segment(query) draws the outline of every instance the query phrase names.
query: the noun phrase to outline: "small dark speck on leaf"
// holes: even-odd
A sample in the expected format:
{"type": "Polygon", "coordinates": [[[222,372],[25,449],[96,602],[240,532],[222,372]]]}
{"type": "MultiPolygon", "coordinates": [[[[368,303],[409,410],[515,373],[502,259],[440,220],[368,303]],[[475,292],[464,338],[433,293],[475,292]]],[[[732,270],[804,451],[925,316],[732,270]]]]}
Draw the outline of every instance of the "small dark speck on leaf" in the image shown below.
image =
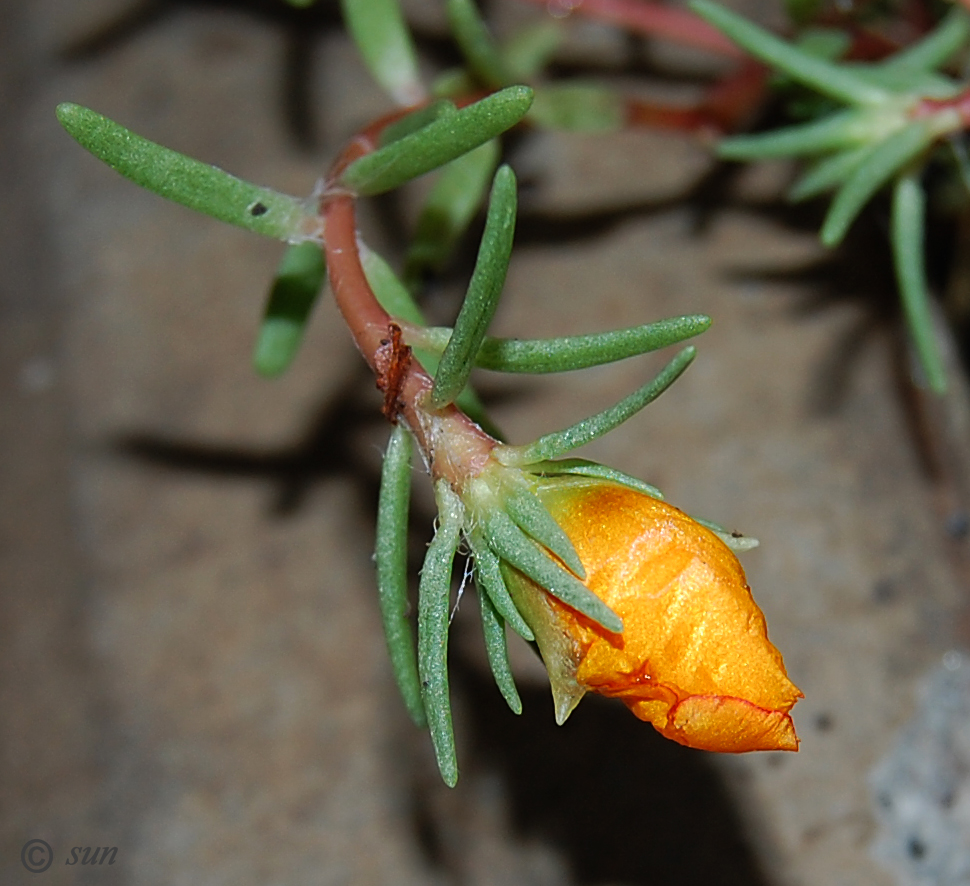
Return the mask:
{"type": "Polygon", "coordinates": [[[250,207],[250,214],[254,217],[260,217],[268,212],[268,208],[264,204],[257,202],[250,207]]]}

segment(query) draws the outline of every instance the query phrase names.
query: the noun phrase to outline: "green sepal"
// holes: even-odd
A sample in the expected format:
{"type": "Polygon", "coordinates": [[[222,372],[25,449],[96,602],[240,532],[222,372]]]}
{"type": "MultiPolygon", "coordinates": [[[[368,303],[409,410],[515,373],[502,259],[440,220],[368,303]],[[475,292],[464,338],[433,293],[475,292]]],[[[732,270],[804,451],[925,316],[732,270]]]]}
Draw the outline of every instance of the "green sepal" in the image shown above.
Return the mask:
{"type": "Polygon", "coordinates": [[[522,714],[522,703],[516,688],[508,656],[507,640],[504,623],[494,607],[487,593],[478,585],[477,590],[485,646],[491,670],[497,686],[512,711],[516,714],[522,714]]]}
{"type": "Polygon", "coordinates": [[[946,371],[934,329],[924,264],[925,194],[915,172],[899,176],[894,188],[892,207],[892,240],[894,263],[906,320],[920,365],[925,373],[927,384],[934,393],[942,395],[947,389],[946,371]]]}
{"type": "Polygon", "coordinates": [[[425,90],[422,84],[414,44],[398,0],[340,0],[344,21],[369,71],[379,85],[401,105],[416,104],[425,98],[425,90]]]}
{"type": "MultiPolygon", "coordinates": [[[[475,359],[476,367],[502,372],[540,374],[584,369],[640,355],[678,343],[704,332],[711,325],[711,319],[705,315],[686,315],[640,326],[606,332],[547,339],[514,339],[486,337],[475,359]]],[[[439,353],[445,349],[452,332],[446,327],[429,327],[415,334],[421,346],[439,353]]]]}
{"type": "Polygon", "coordinates": [[[471,548],[475,565],[475,584],[487,593],[496,611],[513,630],[526,641],[531,642],[535,639],[533,632],[518,610],[509,593],[501,573],[499,558],[492,550],[478,531],[473,531],[466,537],[471,548]]]}
{"type": "Polygon", "coordinates": [[[447,0],[446,4],[447,16],[453,35],[473,74],[486,86],[493,89],[508,85],[512,82],[512,78],[503,58],[473,0],[447,0]]]}
{"type": "Polygon", "coordinates": [[[684,372],[696,355],[696,349],[691,345],[680,351],[654,379],[627,397],[605,410],[562,430],[545,435],[530,444],[522,446],[498,445],[493,450],[493,455],[499,462],[508,466],[522,467],[556,458],[607,433],[627,420],[659,396],[684,372]]]}
{"type": "Polygon", "coordinates": [[[424,202],[416,225],[415,234],[409,246],[404,265],[404,279],[409,284],[416,284],[425,271],[439,272],[451,256],[459,240],[481,207],[499,161],[500,149],[498,141],[493,139],[461,156],[444,166],[424,202]]]}
{"type": "Polygon", "coordinates": [[[409,618],[407,553],[409,501],[410,497],[412,440],[410,432],[401,425],[395,425],[392,431],[383,463],[377,518],[375,558],[380,609],[394,677],[409,714],[417,727],[424,728],[427,724],[415,654],[414,638],[409,618]]]}
{"type": "Polygon", "coordinates": [[[836,112],[818,120],[786,127],[755,135],[733,137],[722,140],[717,147],[717,155],[723,159],[740,161],[776,157],[796,156],[855,147],[870,140],[872,127],[862,112],[853,109],[836,112]]]}
{"type": "Polygon", "coordinates": [[[297,198],[241,180],[217,168],[145,139],[94,111],[72,103],[61,103],[56,110],[58,120],[71,136],[86,149],[131,181],[161,196],[194,210],[261,235],[292,242],[310,238],[306,235],[318,226],[315,209],[297,198]]]}
{"type": "Polygon", "coordinates": [[[639,479],[611,467],[581,458],[570,458],[544,461],[529,464],[525,470],[540,477],[577,476],[601,479],[612,482],[643,493],[658,500],[664,500],[664,496],[658,488],[639,479]]]}
{"type": "Polygon", "coordinates": [[[517,200],[515,175],[509,166],[503,165],[497,171],[493,180],[484,232],[470,284],[455,324],[454,331],[442,355],[436,372],[430,398],[433,408],[441,408],[453,401],[466,386],[477,354],[496,310],[505,280],[514,236],[517,200]]]}
{"type": "Polygon", "coordinates": [[[305,242],[288,247],[280,263],[266,306],[254,350],[253,361],[256,371],[266,377],[276,377],[290,366],[298,351],[303,338],[309,315],[323,287],[326,271],[324,253],[319,244],[312,242],[305,242]]]}
{"type": "MultiPolygon", "coordinates": [[[[424,322],[423,314],[408,290],[380,255],[361,244],[360,252],[362,266],[369,284],[379,303],[392,317],[403,320],[415,326],[421,326],[424,322]]],[[[464,389],[455,401],[456,405],[493,437],[500,438],[500,434],[488,417],[484,405],[470,385],[464,389]]],[[[427,372],[433,376],[438,366],[441,353],[421,347],[413,347],[414,354],[427,372]]]]}
{"type": "Polygon", "coordinates": [[[883,141],[866,159],[845,182],[835,196],[824,221],[820,234],[823,244],[832,247],[841,242],[850,226],[869,199],[896,173],[907,165],[932,144],[935,134],[930,120],[918,120],[910,123],[883,141]]]}
{"type": "Polygon", "coordinates": [[[793,79],[830,97],[848,104],[871,105],[882,103],[890,97],[890,93],[856,76],[852,70],[806,53],[726,8],[708,0],[693,0],[689,5],[692,10],[758,59],[787,74],[793,79]]]}
{"type": "Polygon", "coordinates": [[[529,113],[530,121],[545,128],[565,131],[602,133],[615,132],[623,128],[626,122],[626,105],[622,96],[610,88],[588,83],[561,83],[541,86],[536,89],[535,101],[529,113]]]}
{"type": "Polygon", "coordinates": [[[378,141],[378,146],[382,147],[397,141],[422,129],[431,123],[455,113],[457,109],[453,102],[447,99],[439,99],[421,107],[407,114],[386,127],[381,131],[378,141]]]}
{"type": "Polygon", "coordinates": [[[459,543],[464,511],[460,500],[445,480],[439,480],[434,487],[439,510],[438,527],[428,549],[421,572],[418,606],[418,669],[422,698],[438,766],[443,780],[450,787],[454,787],[459,779],[450,701],[447,657],[451,576],[454,557],[459,543]]]}
{"type": "Polygon", "coordinates": [[[878,145],[867,145],[860,147],[847,149],[823,158],[812,165],[804,175],[792,186],[787,195],[790,202],[800,202],[814,197],[838,187],[859,167],[878,145]]]}
{"type": "Polygon", "coordinates": [[[487,513],[483,520],[482,531],[489,546],[506,563],[519,571],[560,600],[596,622],[609,631],[617,633],[623,631],[622,621],[617,614],[574,576],[559,566],[518,528],[509,515],[499,509],[487,513]]]}
{"type": "Polygon", "coordinates": [[[419,130],[358,159],[349,165],[340,177],[339,184],[361,195],[374,195],[390,190],[445,164],[500,134],[518,123],[527,112],[533,100],[533,91],[527,86],[511,86],[431,123],[419,130]]]}
{"type": "Polygon", "coordinates": [[[585,569],[571,541],[568,536],[535,493],[523,485],[507,485],[502,489],[503,503],[506,512],[518,527],[534,540],[545,547],[556,556],[574,573],[582,580],[586,577],[585,569]]]}

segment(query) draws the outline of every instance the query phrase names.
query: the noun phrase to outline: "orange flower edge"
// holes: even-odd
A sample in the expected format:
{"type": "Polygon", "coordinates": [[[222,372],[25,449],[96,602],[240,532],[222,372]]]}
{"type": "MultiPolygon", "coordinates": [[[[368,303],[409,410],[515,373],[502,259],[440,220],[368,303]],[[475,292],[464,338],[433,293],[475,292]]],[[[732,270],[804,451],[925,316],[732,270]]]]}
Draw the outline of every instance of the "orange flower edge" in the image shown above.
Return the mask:
{"type": "Polygon", "coordinates": [[[537,494],[572,541],[587,573],[585,584],[623,619],[623,634],[613,634],[556,599],[514,569],[507,572],[509,590],[533,630],[550,675],[558,722],[563,722],[587,690],[621,699],[638,718],[650,722],[662,735],[687,746],[711,751],[798,750],[798,741],[789,711],[802,694],[787,676],[780,653],[768,640],[764,616],[754,601],[737,557],[716,535],[674,507],[638,491],[611,482],[563,476],[538,481],[537,494]]]}

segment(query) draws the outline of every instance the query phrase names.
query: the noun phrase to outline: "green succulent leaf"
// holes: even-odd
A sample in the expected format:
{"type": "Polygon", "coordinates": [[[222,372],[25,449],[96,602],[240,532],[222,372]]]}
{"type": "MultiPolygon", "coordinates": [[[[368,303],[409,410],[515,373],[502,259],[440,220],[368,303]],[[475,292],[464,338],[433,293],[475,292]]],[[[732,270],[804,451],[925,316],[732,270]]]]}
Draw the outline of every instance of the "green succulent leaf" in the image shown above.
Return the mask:
{"type": "Polygon", "coordinates": [[[560,600],[613,632],[621,632],[623,628],[620,617],[573,575],[560,567],[516,526],[511,517],[501,510],[493,510],[486,515],[483,522],[482,531],[487,543],[502,560],[519,571],[560,600]]]}
{"type": "Polygon", "coordinates": [[[951,58],[957,51],[965,46],[970,36],[970,17],[961,7],[954,7],[934,30],[922,39],[908,47],[895,53],[878,67],[928,71],[939,67],[951,58]]]}
{"type": "Polygon", "coordinates": [[[803,51],[711,0],[692,0],[690,8],[756,58],[785,73],[795,80],[841,102],[859,105],[875,105],[886,101],[891,94],[857,76],[851,69],[814,56],[803,51]]]}
{"type": "Polygon", "coordinates": [[[410,31],[406,23],[398,0],[340,0],[345,24],[371,74],[381,87],[401,105],[411,105],[422,101],[426,94],[420,76],[416,53],[410,31]]]}
{"type": "Polygon", "coordinates": [[[509,660],[505,624],[494,607],[487,593],[479,586],[477,590],[486,651],[492,673],[499,690],[513,712],[517,714],[522,714],[522,703],[516,688],[509,660]]]}
{"type": "Polygon", "coordinates": [[[524,486],[518,487],[510,487],[503,490],[505,510],[516,525],[534,540],[545,547],[562,561],[574,573],[581,579],[585,579],[586,575],[583,565],[569,537],[549,512],[537,495],[524,486]]]}
{"type": "Polygon", "coordinates": [[[528,471],[540,477],[575,476],[602,479],[639,491],[659,500],[665,499],[661,491],[654,486],[614,468],[584,459],[570,458],[537,462],[528,465],[528,471]]]}
{"type": "Polygon", "coordinates": [[[549,129],[578,132],[616,132],[623,128],[626,122],[626,105],[622,96],[608,87],[587,83],[561,83],[540,86],[536,90],[535,101],[529,113],[529,119],[534,123],[549,129]]]}
{"type": "Polygon", "coordinates": [[[492,551],[478,530],[468,534],[468,541],[471,548],[475,565],[475,584],[486,593],[499,616],[520,636],[529,643],[536,639],[531,629],[519,612],[509,593],[501,573],[499,557],[492,551]]]}
{"type": "Polygon", "coordinates": [[[696,355],[696,348],[689,346],[680,351],[654,379],[618,403],[599,413],[562,430],[545,435],[532,443],[522,446],[496,446],[492,453],[498,461],[509,466],[526,466],[556,458],[607,433],[627,420],[659,396],[684,372],[696,355]]]}
{"type": "Polygon", "coordinates": [[[267,302],[264,316],[255,345],[253,360],[256,371],[267,377],[276,377],[288,368],[299,350],[310,313],[323,287],[326,271],[324,254],[318,243],[306,242],[288,247],[281,262],[267,302]]]}
{"type": "MultiPolygon", "coordinates": [[[[424,321],[423,315],[409,291],[379,254],[361,244],[360,251],[362,265],[369,284],[382,307],[393,317],[420,327],[424,321]]],[[[454,401],[458,407],[494,437],[500,438],[500,434],[488,417],[484,405],[471,387],[466,387],[454,401]]],[[[421,347],[414,347],[414,354],[427,372],[432,375],[436,372],[440,358],[440,352],[421,347]]]]}
{"type": "Polygon", "coordinates": [[[833,200],[823,224],[820,236],[825,245],[831,247],[841,242],[850,226],[869,199],[895,174],[905,167],[930,146],[936,136],[931,120],[925,119],[911,122],[878,145],[866,159],[865,163],[857,168],[844,183],[833,200]]]}
{"type": "Polygon", "coordinates": [[[426,554],[419,585],[418,620],[418,671],[424,707],[439,769],[443,780],[450,787],[454,787],[459,780],[450,701],[447,658],[450,590],[453,561],[459,542],[464,513],[461,501],[445,480],[438,480],[435,490],[439,511],[438,528],[426,554]]]}
{"type": "Polygon", "coordinates": [[[901,293],[905,316],[919,362],[925,374],[929,388],[939,395],[945,393],[947,385],[946,371],[934,329],[924,264],[925,195],[916,173],[908,173],[899,177],[894,187],[892,211],[892,240],[895,270],[901,293]]]}
{"type": "Polygon", "coordinates": [[[241,180],[217,168],[147,140],[94,111],[75,104],[63,103],[56,110],[59,122],[79,144],[131,181],[165,198],[220,220],[272,238],[293,242],[308,239],[307,232],[317,229],[316,210],[297,198],[241,180]]]}
{"type": "Polygon", "coordinates": [[[397,120],[382,130],[378,140],[379,147],[385,146],[417,132],[433,122],[457,112],[457,107],[448,99],[439,99],[416,109],[397,120]]]}
{"type": "Polygon", "coordinates": [[[815,121],[786,127],[755,135],[737,136],[725,139],[718,144],[717,153],[722,159],[743,161],[774,157],[796,156],[855,147],[868,141],[871,137],[871,127],[864,115],[856,109],[840,111],[815,121]]]}
{"type": "Polygon", "coordinates": [[[423,205],[405,261],[404,280],[416,286],[424,271],[440,272],[453,253],[456,245],[481,207],[499,161],[500,149],[498,141],[493,139],[457,158],[442,168],[423,205]]]}
{"type": "Polygon", "coordinates": [[[477,354],[496,309],[504,285],[514,237],[517,200],[515,175],[509,166],[503,165],[496,171],[491,192],[485,227],[477,259],[468,290],[457,318],[454,331],[443,353],[435,376],[430,399],[433,407],[441,408],[454,400],[466,386],[477,354]]]}
{"type": "Polygon", "coordinates": [[[713,532],[728,547],[736,553],[741,553],[759,547],[759,540],[753,537],[740,535],[729,531],[720,525],[708,520],[694,516],[691,519],[713,532]]]}
{"type": "Polygon", "coordinates": [[[511,86],[437,120],[408,135],[356,160],[345,169],[339,183],[360,195],[374,195],[393,189],[446,163],[499,135],[519,122],[531,106],[534,94],[528,86],[511,86]]]}
{"type": "Polygon", "coordinates": [[[793,186],[788,193],[788,199],[793,202],[803,201],[835,188],[842,184],[866,159],[876,146],[865,145],[861,147],[847,149],[824,158],[815,163],[793,186]]]}
{"type": "Polygon", "coordinates": [[[501,52],[494,41],[478,9],[473,0],[447,0],[446,7],[450,27],[471,71],[486,86],[494,89],[508,85],[513,81],[501,52]]]}
{"type": "MultiPolygon", "coordinates": [[[[511,339],[486,337],[475,359],[476,367],[503,372],[540,374],[583,369],[633,357],[681,342],[705,331],[712,322],[706,315],[687,315],[630,328],[606,332],[547,339],[511,339]]],[[[451,337],[451,330],[445,327],[431,327],[415,332],[414,340],[427,349],[442,352],[451,337]]]]}
{"type": "Polygon", "coordinates": [[[377,519],[375,558],[380,608],[394,677],[411,718],[422,729],[427,723],[418,673],[413,634],[409,618],[407,555],[408,517],[410,493],[412,441],[410,433],[400,424],[393,428],[383,464],[377,519]]]}
{"type": "Polygon", "coordinates": [[[503,52],[505,63],[514,81],[522,82],[531,79],[540,73],[552,59],[565,38],[565,29],[560,21],[545,19],[533,25],[525,27],[516,32],[504,45],[503,52]]]}

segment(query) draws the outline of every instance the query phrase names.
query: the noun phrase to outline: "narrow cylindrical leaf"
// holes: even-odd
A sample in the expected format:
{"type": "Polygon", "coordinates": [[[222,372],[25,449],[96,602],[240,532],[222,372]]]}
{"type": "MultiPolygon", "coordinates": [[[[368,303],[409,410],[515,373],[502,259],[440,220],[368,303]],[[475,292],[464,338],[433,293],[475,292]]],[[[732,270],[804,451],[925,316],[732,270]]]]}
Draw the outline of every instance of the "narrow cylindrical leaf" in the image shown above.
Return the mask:
{"type": "Polygon", "coordinates": [[[476,359],[476,366],[497,371],[525,373],[548,373],[582,369],[636,356],[681,342],[705,331],[711,324],[710,318],[704,315],[689,315],[620,330],[550,339],[531,340],[486,338],[476,359]]]}
{"type": "Polygon", "coordinates": [[[820,234],[822,242],[831,248],[841,242],[853,221],[870,198],[897,172],[907,165],[932,144],[935,134],[929,120],[917,120],[907,125],[901,130],[885,140],[849,178],[835,196],[826,217],[820,234]]]}
{"type": "Polygon", "coordinates": [[[420,130],[360,158],[349,165],[341,176],[340,184],[359,194],[372,195],[393,189],[450,161],[507,130],[521,120],[530,107],[533,97],[532,89],[524,86],[512,86],[491,95],[452,114],[438,119],[420,130]]]}
{"type": "Polygon", "coordinates": [[[922,39],[890,56],[880,67],[890,67],[920,70],[930,70],[940,66],[965,45],[970,37],[970,17],[965,10],[958,6],[952,9],[935,30],[922,39]]]}
{"type": "Polygon", "coordinates": [[[442,168],[421,209],[414,235],[406,256],[403,276],[408,283],[417,285],[425,271],[439,272],[453,253],[455,246],[482,205],[500,156],[499,142],[493,139],[452,161],[442,168]]]}
{"type": "Polygon", "coordinates": [[[786,73],[795,80],[837,100],[851,104],[878,104],[887,100],[891,94],[854,75],[850,69],[807,54],[726,8],[708,0],[692,0],[690,8],[758,59],[786,73]]]}
{"type": "Polygon", "coordinates": [[[477,592],[486,651],[493,676],[502,695],[514,713],[522,714],[522,703],[516,688],[508,656],[507,640],[504,623],[494,607],[487,593],[479,586],[477,592]]]}
{"type": "Polygon", "coordinates": [[[585,570],[571,541],[543,504],[539,497],[526,488],[503,489],[505,510],[520,529],[556,556],[573,572],[581,579],[585,579],[586,575],[585,570]]]}
{"type": "Polygon", "coordinates": [[[239,179],[219,169],[147,140],[94,111],[75,104],[65,103],[57,107],[58,119],[71,136],[89,151],[131,181],[163,197],[220,220],[266,236],[295,242],[306,238],[305,233],[316,228],[315,213],[296,198],[239,179]]]}
{"type": "Polygon", "coordinates": [[[457,108],[451,100],[441,99],[419,108],[407,114],[382,130],[378,142],[381,147],[399,140],[418,131],[433,122],[441,118],[457,112],[457,108]]]}
{"type": "Polygon", "coordinates": [[[307,242],[288,247],[280,264],[266,307],[254,350],[253,362],[257,372],[268,377],[277,376],[287,369],[299,350],[309,315],[323,286],[326,268],[324,254],[319,244],[307,242]]]}
{"type": "Polygon", "coordinates": [[[502,463],[511,466],[521,466],[556,458],[605,434],[631,417],[666,390],[682,373],[695,357],[696,351],[691,345],[678,353],[652,381],[611,407],[563,430],[545,435],[532,443],[524,446],[498,446],[493,449],[493,456],[502,463]]]}
{"type": "Polygon", "coordinates": [[[493,181],[485,227],[473,274],[450,340],[441,357],[431,394],[431,405],[440,408],[454,401],[467,384],[475,359],[497,306],[505,280],[514,236],[517,199],[515,175],[509,166],[503,165],[497,171],[493,181]]]}
{"type": "Polygon", "coordinates": [[[762,134],[732,137],[722,140],[717,147],[718,157],[729,160],[749,160],[773,157],[797,156],[854,147],[869,141],[871,127],[867,125],[865,117],[855,109],[834,113],[819,120],[774,130],[762,134]]]}
{"type": "Polygon", "coordinates": [[[532,630],[524,620],[511,598],[502,576],[498,557],[490,548],[479,532],[472,532],[468,539],[472,549],[475,565],[475,580],[477,585],[487,593],[497,612],[511,628],[525,640],[530,642],[535,639],[532,630]]]}
{"type": "Polygon", "coordinates": [[[503,58],[477,8],[473,0],[447,0],[446,7],[450,27],[471,71],[486,86],[494,89],[508,85],[512,80],[503,58]]]}
{"type": "MultiPolygon", "coordinates": [[[[380,304],[392,316],[419,327],[424,323],[423,314],[408,290],[380,255],[361,244],[361,260],[367,280],[380,304]]],[[[488,417],[483,403],[471,387],[466,387],[455,401],[457,406],[491,435],[497,438],[501,436],[488,417]]],[[[418,346],[414,348],[414,353],[424,369],[430,374],[434,374],[439,363],[441,351],[418,346]]]]}
{"type": "Polygon", "coordinates": [[[529,114],[530,121],[546,128],[577,132],[614,132],[622,129],[626,122],[626,104],[624,98],[616,91],[607,87],[588,83],[559,83],[537,88],[535,100],[529,114]]]}
{"type": "Polygon", "coordinates": [[[419,586],[418,617],[418,669],[423,700],[439,770],[444,781],[450,787],[454,787],[458,779],[458,771],[450,702],[447,656],[451,573],[463,521],[463,508],[460,500],[444,479],[436,483],[436,497],[439,509],[439,524],[424,561],[419,586]]]}
{"type": "Polygon", "coordinates": [[[571,458],[538,462],[528,465],[528,471],[539,476],[549,476],[568,475],[592,477],[608,480],[644,493],[659,500],[664,500],[663,494],[654,486],[611,467],[580,458],[571,458]]]}
{"type": "Polygon", "coordinates": [[[545,19],[516,31],[504,45],[502,51],[505,63],[514,81],[527,81],[539,74],[551,60],[565,39],[566,31],[562,22],[551,19],[545,19]]]}
{"type": "MultiPolygon", "coordinates": [[[[511,339],[486,337],[475,360],[476,367],[503,372],[541,374],[577,370],[630,358],[675,344],[704,332],[712,322],[706,315],[687,315],[640,326],[606,332],[547,339],[511,339]]],[[[414,345],[441,354],[450,340],[451,329],[444,327],[430,327],[411,333],[414,345]]]]}
{"type": "Polygon", "coordinates": [[[426,93],[421,81],[414,45],[398,0],[342,0],[341,5],[345,23],[372,76],[400,105],[417,104],[425,98],[426,93]]]}
{"type": "Polygon", "coordinates": [[[623,631],[622,621],[619,616],[573,575],[560,567],[519,529],[508,515],[501,511],[495,510],[486,515],[482,529],[485,538],[492,550],[504,561],[527,576],[558,599],[595,621],[608,630],[617,633],[623,631]]]}
{"type": "Polygon", "coordinates": [[[840,185],[864,162],[866,158],[877,146],[867,145],[861,147],[844,150],[819,160],[792,186],[787,195],[790,201],[798,202],[813,198],[840,185]]]}
{"type": "Polygon", "coordinates": [[[427,724],[418,673],[412,629],[409,618],[407,555],[408,517],[410,493],[412,442],[410,432],[400,424],[393,428],[383,464],[377,519],[375,558],[380,608],[394,677],[412,720],[421,728],[427,724]]]}
{"type": "Polygon", "coordinates": [[[916,175],[912,173],[901,176],[894,187],[892,213],[892,240],[895,269],[907,323],[919,362],[925,374],[928,385],[936,394],[943,394],[947,386],[946,371],[934,329],[924,264],[925,195],[916,175]]]}

